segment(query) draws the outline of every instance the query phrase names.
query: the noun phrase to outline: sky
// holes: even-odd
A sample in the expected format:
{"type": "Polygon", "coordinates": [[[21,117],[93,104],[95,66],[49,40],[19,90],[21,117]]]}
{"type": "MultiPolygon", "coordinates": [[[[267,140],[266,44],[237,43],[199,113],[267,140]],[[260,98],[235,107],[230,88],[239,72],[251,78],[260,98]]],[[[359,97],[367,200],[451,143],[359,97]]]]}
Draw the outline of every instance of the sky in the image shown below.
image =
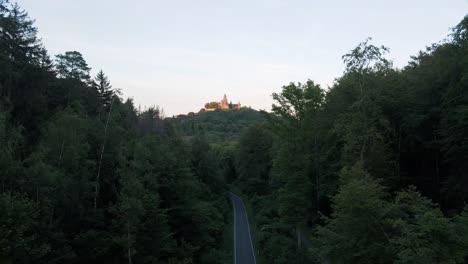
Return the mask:
{"type": "Polygon", "coordinates": [[[124,97],[132,97],[137,107],[158,105],[164,109],[166,116],[198,111],[207,102],[221,100],[224,94],[235,103],[269,111],[273,102],[270,94],[280,91],[282,86],[292,82],[306,82],[309,78],[327,89],[342,74],[344,67],[340,57],[368,37],[373,37],[373,44],[390,47],[389,57],[397,68],[404,67],[412,55],[430,45],[446,38],[451,28],[458,24],[468,12],[468,0],[303,0],[173,0],[169,1],[149,0],[18,0],[18,4],[34,19],[39,30],[39,36],[52,56],[72,50],[81,52],[95,75],[101,68],[108,76],[114,88],[120,88],[124,97]]]}

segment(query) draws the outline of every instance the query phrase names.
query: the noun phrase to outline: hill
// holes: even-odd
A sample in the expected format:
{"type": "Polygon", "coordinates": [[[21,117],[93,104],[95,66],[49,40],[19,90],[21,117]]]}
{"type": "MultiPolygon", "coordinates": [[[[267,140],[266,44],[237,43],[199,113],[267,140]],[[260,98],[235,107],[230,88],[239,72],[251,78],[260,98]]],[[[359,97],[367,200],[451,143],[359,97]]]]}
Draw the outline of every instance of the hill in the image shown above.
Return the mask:
{"type": "Polygon", "coordinates": [[[196,135],[204,135],[207,141],[214,143],[218,143],[228,141],[233,141],[237,140],[242,132],[247,128],[255,124],[261,123],[265,120],[264,116],[261,112],[251,109],[243,108],[239,110],[229,111],[219,110],[208,112],[190,113],[186,115],[180,115],[176,117],[166,119],[184,139],[189,139],[196,135]]]}

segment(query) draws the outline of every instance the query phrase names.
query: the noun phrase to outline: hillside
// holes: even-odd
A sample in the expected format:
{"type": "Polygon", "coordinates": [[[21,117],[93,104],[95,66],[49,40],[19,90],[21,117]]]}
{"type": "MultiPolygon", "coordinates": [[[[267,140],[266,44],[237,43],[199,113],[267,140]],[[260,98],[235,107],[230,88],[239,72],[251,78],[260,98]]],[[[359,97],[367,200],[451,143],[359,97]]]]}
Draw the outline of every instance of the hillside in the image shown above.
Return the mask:
{"type": "Polygon", "coordinates": [[[253,109],[243,108],[239,110],[229,111],[218,110],[209,112],[190,113],[186,115],[180,115],[176,117],[165,119],[170,123],[171,123],[179,134],[185,139],[189,139],[196,135],[203,135],[208,142],[215,143],[237,140],[242,132],[247,128],[251,126],[265,121],[264,114],[253,109]]]}

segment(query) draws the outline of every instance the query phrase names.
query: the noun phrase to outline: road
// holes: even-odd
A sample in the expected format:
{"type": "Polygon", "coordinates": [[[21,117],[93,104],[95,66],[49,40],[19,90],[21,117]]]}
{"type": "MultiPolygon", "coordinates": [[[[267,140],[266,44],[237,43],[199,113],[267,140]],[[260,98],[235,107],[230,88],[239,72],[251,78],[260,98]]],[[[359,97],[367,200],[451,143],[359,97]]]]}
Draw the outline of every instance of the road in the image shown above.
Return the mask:
{"type": "Polygon", "coordinates": [[[234,219],[233,227],[234,247],[234,264],[256,264],[256,260],[252,241],[250,232],[250,228],[247,215],[243,201],[240,197],[232,193],[230,193],[231,200],[233,205],[234,219]]]}

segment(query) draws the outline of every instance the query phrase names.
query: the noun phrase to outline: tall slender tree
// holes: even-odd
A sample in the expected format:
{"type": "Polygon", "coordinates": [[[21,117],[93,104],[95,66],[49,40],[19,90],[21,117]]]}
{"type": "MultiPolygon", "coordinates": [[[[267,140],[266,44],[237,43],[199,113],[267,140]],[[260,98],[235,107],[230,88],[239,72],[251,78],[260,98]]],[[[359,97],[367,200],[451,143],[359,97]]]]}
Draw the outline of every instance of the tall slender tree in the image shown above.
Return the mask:
{"type": "Polygon", "coordinates": [[[324,93],[318,85],[309,80],[304,84],[298,83],[297,85],[293,83],[287,86],[283,86],[281,94],[273,94],[273,99],[277,102],[272,107],[274,117],[271,123],[275,131],[282,140],[279,147],[278,154],[274,161],[273,166],[274,171],[282,185],[279,191],[280,213],[284,218],[286,222],[295,226],[298,245],[301,246],[300,231],[301,227],[306,221],[307,212],[310,206],[308,201],[311,194],[311,186],[313,186],[311,175],[316,176],[314,183],[317,195],[320,183],[318,179],[318,173],[313,171],[318,169],[310,167],[308,162],[310,158],[317,158],[318,153],[312,153],[316,149],[309,150],[310,139],[314,138],[312,126],[316,123],[314,119],[324,100],[324,93]]]}
{"type": "Polygon", "coordinates": [[[102,70],[100,70],[93,80],[93,84],[97,91],[100,98],[101,103],[104,107],[107,111],[110,106],[112,99],[114,95],[114,91],[107,76],[106,76],[102,70]]]}

